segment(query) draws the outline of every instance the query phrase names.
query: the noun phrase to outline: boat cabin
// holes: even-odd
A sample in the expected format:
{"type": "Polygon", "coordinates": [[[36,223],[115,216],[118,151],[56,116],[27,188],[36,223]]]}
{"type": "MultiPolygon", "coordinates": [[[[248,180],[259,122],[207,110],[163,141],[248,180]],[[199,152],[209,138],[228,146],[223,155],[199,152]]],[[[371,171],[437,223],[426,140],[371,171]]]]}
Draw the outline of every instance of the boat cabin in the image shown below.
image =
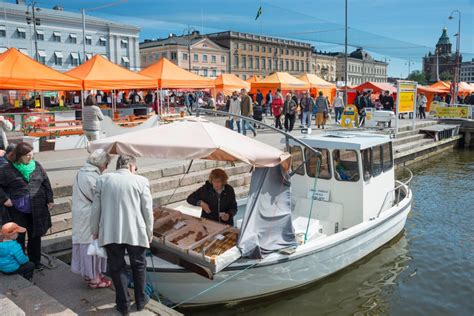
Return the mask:
{"type": "Polygon", "coordinates": [[[319,135],[307,135],[299,137],[301,141],[320,152],[320,156],[290,140],[289,145],[289,151],[292,156],[292,199],[293,221],[297,235],[311,227],[306,237],[308,239],[331,235],[361,223],[376,218],[383,210],[387,209],[392,205],[395,182],[392,142],[388,136],[376,134],[341,132],[333,132],[319,135]],[[307,225],[308,217],[313,222],[307,225]]]}

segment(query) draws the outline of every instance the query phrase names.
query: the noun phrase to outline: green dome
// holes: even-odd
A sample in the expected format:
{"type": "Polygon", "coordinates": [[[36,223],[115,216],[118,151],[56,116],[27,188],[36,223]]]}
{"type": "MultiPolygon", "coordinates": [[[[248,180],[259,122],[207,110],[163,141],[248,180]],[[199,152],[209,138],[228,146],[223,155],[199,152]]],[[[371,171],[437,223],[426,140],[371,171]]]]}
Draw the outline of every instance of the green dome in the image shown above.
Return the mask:
{"type": "Polygon", "coordinates": [[[447,33],[447,29],[446,26],[443,30],[442,34],[438,41],[437,45],[450,44],[450,40],[447,33]]]}

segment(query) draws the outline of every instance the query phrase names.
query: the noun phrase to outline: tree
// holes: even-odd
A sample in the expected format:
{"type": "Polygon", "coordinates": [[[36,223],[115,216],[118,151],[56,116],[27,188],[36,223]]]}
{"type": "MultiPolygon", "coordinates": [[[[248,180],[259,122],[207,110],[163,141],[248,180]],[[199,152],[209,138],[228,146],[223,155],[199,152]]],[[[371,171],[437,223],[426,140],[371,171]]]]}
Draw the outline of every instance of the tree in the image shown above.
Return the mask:
{"type": "Polygon", "coordinates": [[[428,80],[426,74],[425,74],[419,70],[413,70],[409,75],[407,79],[410,80],[415,81],[419,84],[422,85],[426,85],[428,84],[428,80]]]}
{"type": "Polygon", "coordinates": [[[446,70],[441,73],[439,77],[441,81],[452,81],[453,77],[452,73],[446,70]]]}

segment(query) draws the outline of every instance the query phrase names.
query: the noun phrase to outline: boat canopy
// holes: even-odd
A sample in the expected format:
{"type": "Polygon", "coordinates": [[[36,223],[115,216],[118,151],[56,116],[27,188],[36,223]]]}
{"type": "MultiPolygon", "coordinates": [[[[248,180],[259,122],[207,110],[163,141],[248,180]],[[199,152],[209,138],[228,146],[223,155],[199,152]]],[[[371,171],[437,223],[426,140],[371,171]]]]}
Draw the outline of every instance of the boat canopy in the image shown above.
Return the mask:
{"type": "Polygon", "coordinates": [[[90,144],[90,149],[95,150],[101,148],[112,154],[124,154],[139,157],[165,159],[187,160],[202,159],[235,162],[240,161],[258,168],[271,167],[282,165],[284,170],[288,170],[291,156],[287,153],[251,138],[242,135],[224,127],[200,118],[196,118],[171,123],[107,138],[95,141],[90,144]]]}
{"type": "MultiPolygon", "coordinates": [[[[298,138],[310,146],[314,148],[341,149],[356,150],[360,150],[387,143],[391,141],[390,137],[385,135],[370,133],[332,132],[328,133],[315,135],[308,135],[298,138]]],[[[290,145],[292,142],[290,139],[290,145]]]]}

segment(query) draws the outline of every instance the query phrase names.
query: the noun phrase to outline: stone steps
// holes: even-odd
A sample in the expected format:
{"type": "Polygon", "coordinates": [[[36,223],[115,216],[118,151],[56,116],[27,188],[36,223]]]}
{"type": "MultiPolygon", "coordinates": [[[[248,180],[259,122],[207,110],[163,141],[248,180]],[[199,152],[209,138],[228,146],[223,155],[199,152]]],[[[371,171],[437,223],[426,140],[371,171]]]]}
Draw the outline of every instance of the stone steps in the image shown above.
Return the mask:
{"type": "Polygon", "coordinates": [[[433,139],[421,139],[416,141],[407,143],[399,146],[395,146],[394,149],[394,155],[396,156],[399,154],[401,154],[408,151],[412,149],[421,147],[425,145],[431,144],[435,142],[433,139]]]}
{"type": "Polygon", "coordinates": [[[406,136],[402,138],[395,138],[393,141],[393,145],[394,147],[403,145],[408,143],[417,141],[425,138],[426,135],[422,134],[416,134],[412,135],[406,136]]]}

